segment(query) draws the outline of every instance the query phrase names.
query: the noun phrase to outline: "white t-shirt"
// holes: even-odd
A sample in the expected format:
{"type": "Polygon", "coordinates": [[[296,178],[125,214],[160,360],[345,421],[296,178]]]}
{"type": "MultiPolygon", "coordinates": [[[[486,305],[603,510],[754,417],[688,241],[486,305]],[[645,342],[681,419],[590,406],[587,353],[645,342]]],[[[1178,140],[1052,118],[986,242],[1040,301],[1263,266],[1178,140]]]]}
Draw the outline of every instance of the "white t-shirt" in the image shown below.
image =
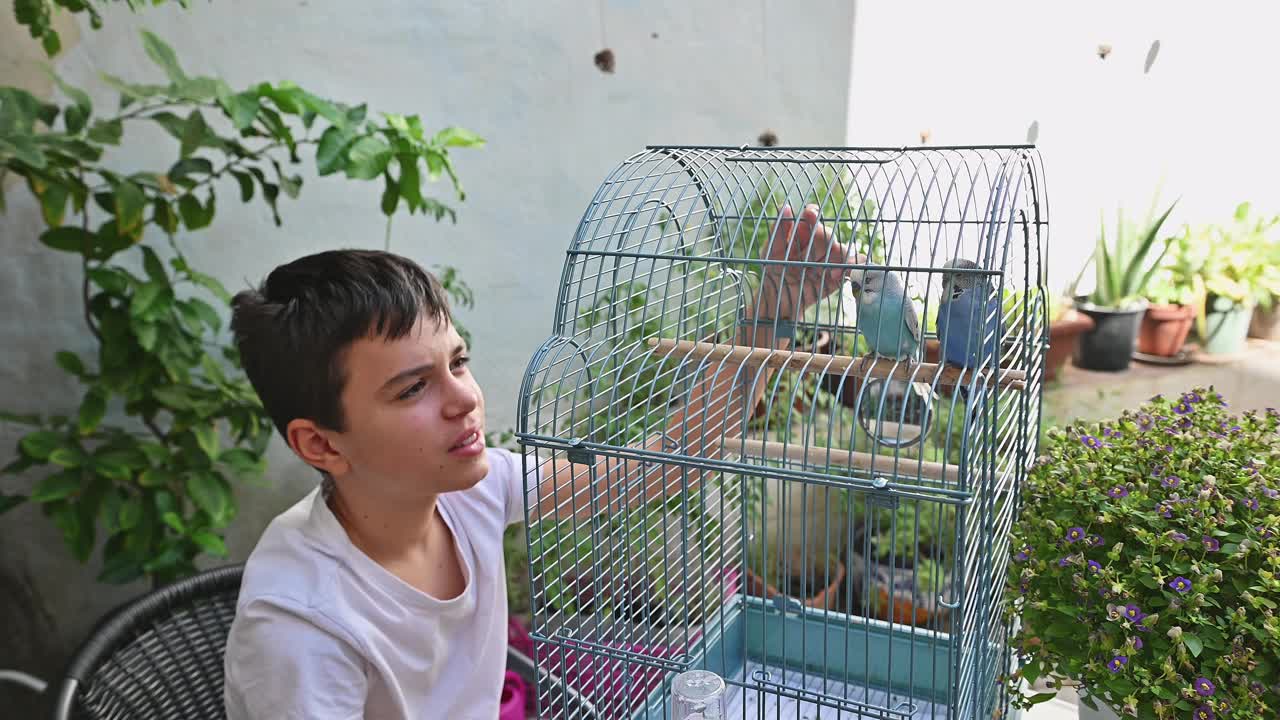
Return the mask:
{"type": "Polygon", "coordinates": [[[443,519],[453,533],[467,582],[462,595],[444,602],[430,597],[386,570],[354,546],[317,489],[272,521],[248,559],[225,655],[225,705],[229,720],[351,720],[493,720],[497,717],[506,658],[507,599],[502,542],[505,526],[524,518],[520,457],[506,450],[487,449],[491,469],[485,479],[469,490],[441,495],[438,502],[443,519]]]}

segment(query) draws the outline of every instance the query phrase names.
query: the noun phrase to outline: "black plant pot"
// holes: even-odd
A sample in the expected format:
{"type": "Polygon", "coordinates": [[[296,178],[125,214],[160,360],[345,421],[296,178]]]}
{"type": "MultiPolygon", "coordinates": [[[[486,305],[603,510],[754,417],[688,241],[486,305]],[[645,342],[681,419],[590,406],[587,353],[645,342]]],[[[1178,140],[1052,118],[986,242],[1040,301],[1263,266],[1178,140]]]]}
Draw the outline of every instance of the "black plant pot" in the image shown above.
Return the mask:
{"type": "Polygon", "coordinates": [[[1094,320],[1094,328],[1082,334],[1073,354],[1073,364],[1084,369],[1106,371],[1119,371],[1127,369],[1136,348],[1137,338],[1146,309],[1146,304],[1119,310],[1099,307],[1077,299],[1076,309],[1094,320]]]}

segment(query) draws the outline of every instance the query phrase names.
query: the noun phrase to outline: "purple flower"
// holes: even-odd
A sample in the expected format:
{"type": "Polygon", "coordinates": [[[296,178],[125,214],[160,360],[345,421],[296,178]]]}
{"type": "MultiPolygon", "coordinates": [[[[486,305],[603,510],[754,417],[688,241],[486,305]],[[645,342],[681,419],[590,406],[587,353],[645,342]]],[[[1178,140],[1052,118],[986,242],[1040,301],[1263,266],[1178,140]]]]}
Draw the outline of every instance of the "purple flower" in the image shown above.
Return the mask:
{"type": "Polygon", "coordinates": [[[1164,478],[1161,482],[1162,485],[1167,488],[1173,488],[1178,486],[1181,482],[1179,477],[1175,475],[1171,475],[1164,478]]]}
{"type": "Polygon", "coordinates": [[[1237,425],[1234,425],[1230,428],[1230,432],[1234,434],[1237,433],[1241,432],[1242,430],[1241,426],[1237,425]]]}
{"type": "Polygon", "coordinates": [[[1191,590],[1192,584],[1186,577],[1178,576],[1168,583],[1171,588],[1182,595],[1191,590]]]}
{"type": "Polygon", "coordinates": [[[1194,712],[1193,716],[1194,720],[1215,720],[1215,715],[1212,709],[1206,704],[1198,707],[1194,712]]]}
{"type": "Polygon", "coordinates": [[[1121,671],[1125,665],[1127,665],[1128,660],[1127,656],[1116,656],[1108,663],[1108,667],[1112,673],[1117,673],[1121,671]]]}
{"type": "Polygon", "coordinates": [[[1144,647],[1144,643],[1142,639],[1135,637],[1134,642],[1135,649],[1140,650],[1144,647]]]}
{"type": "Polygon", "coordinates": [[[1020,562],[1024,562],[1028,560],[1030,555],[1025,551],[1019,551],[1014,557],[1015,561],[1020,562]]]}
{"type": "Polygon", "coordinates": [[[1128,604],[1125,608],[1124,613],[1125,617],[1131,620],[1136,621],[1142,618],[1143,616],[1139,607],[1134,604],[1128,604]]]}
{"type": "Polygon", "coordinates": [[[1151,429],[1154,423],[1151,415],[1144,413],[1139,413],[1136,418],[1137,423],[1139,430],[1145,432],[1151,429]]]}
{"type": "Polygon", "coordinates": [[[1202,536],[1202,542],[1207,551],[1212,552],[1217,552],[1220,548],[1220,543],[1217,539],[1206,536],[1202,536]]]}
{"type": "Polygon", "coordinates": [[[1187,540],[1188,536],[1180,532],[1175,531],[1170,534],[1170,538],[1177,542],[1183,542],[1187,540]]]}
{"type": "Polygon", "coordinates": [[[1102,547],[1105,543],[1101,535],[1094,534],[1090,534],[1087,539],[1089,546],[1094,547],[1102,547]]]}
{"type": "Polygon", "coordinates": [[[1089,569],[1092,573],[1096,574],[1100,573],[1102,568],[1100,564],[1095,561],[1091,560],[1087,562],[1089,569]]]}
{"type": "Polygon", "coordinates": [[[1261,492],[1267,497],[1273,499],[1280,497],[1280,491],[1278,491],[1269,487],[1264,487],[1261,492]]]}
{"type": "Polygon", "coordinates": [[[1085,435],[1081,437],[1081,441],[1087,448],[1096,449],[1102,447],[1102,441],[1096,437],[1089,435],[1085,435]]]}
{"type": "Polygon", "coordinates": [[[1083,528],[1079,527],[1073,527],[1068,530],[1066,537],[1067,543],[1072,543],[1083,538],[1085,534],[1083,528]]]}
{"type": "Polygon", "coordinates": [[[1065,567],[1072,562],[1072,556],[1067,556],[1060,559],[1059,563],[1058,563],[1060,567],[1065,567]]]}
{"type": "Polygon", "coordinates": [[[1185,418],[1185,417],[1180,420],[1178,424],[1178,428],[1184,430],[1188,430],[1193,427],[1193,423],[1190,418],[1185,418]]]}
{"type": "Polygon", "coordinates": [[[1202,677],[1198,677],[1194,683],[1194,687],[1197,693],[1203,697],[1209,697],[1214,695],[1216,688],[1214,684],[1209,679],[1202,677]]]}
{"type": "Polygon", "coordinates": [[[1163,451],[1166,453],[1172,453],[1174,449],[1171,445],[1167,445],[1163,447],[1163,451]]]}
{"type": "Polygon", "coordinates": [[[1193,391],[1189,393],[1184,393],[1181,398],[1183,402],[1191,403],[1192,404],[1201,402],[1203,399],[1198,393],[1193,391]]]}
{"type": "Polygon", "coordinates": [[[1259,503],[1257,499],[1253,498],[1247,498],[1244,502],[1245,507],[1251,510],[1257,510],[1259,507],[1259,503]]]}
{"type": "Polygon", "coordinates": [[[1164,504],[1160,504],[1157,508],[1158,514],[1162,517],[1167,519],[1172,517],[1172,512],[1169,506],[1164,504]]]}
{"type": "Polygon", "coordinates": [[[1174,407],[1174,412],[1179,415],[1185,415],[1193,411],[1190,404],[1184,400],[1174,407]]]}
{"type": "Polygon", "coordinates": [[[1108,491],[1108,495],[1113,498],[1123,498],[1130,494],[1128,490],[1122,486],[1117,486],[1108,491]]]}
{"type": "Polygon", "coordinates": [[[1265,688],[1261,682],[1256,681],[1252,681],[1249,686],[1251,692],[1256,695],[1260,695],[1265,692],[1265,688]]]}

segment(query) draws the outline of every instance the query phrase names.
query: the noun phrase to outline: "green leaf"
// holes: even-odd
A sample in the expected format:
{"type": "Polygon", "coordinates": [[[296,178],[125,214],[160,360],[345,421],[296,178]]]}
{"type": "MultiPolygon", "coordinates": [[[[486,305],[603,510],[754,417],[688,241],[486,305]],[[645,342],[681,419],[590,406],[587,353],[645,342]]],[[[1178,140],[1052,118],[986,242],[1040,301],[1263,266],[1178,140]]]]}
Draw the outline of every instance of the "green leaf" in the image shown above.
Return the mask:
{"type": "Polygon", "coordinates": [[[119,232],[116,220],[112,219],[101,226],[95,237],[95,246],[90,256],[100,260],[105,260],[120,251],[132,246],[135,240],[128,235],[119,232]]]}
{"type": "Polygon", "coordinates": [[[51,28],[44,32],[41,38],[41,44],[47,55],[50,57],[57,55],[61,48],[60,38],[56,31],[51,28]]]}
{"type": "Polygon", "coordinates": [[[224,452],[219,456],[218,461],[227,466],[238,475],[252,477],[260,476],[265,470],[266,466],[265,459],[243,448],[233,448],[224,452]]]}
{"type": "Polygon", "coordinates": [[[0,421],[26,425],[31,426],[38,426],[43,425],[43,421],[39,415],[33,414],[20,414],[4,411],[0,411],[0,421]]]}
{"type": "Polygon", "coordinates": [[[227,549],[222,539],[213,533],[207,530],[199,530],[191,535],[192,540],[198,544],[202,549],[211,554],[220,557],[226,557],[228,553],[227,549]]]}
{"type": "Polygon", "coordinates": [[[90,128],[87,134],[89,140],[100,144],[118,146],[123,136],[123,122],[117,119],[95,122],[90,128]]]}
{"type": "Polygon", "coordinates": [[[134,334],[140,346],[145,350],[149,352],[154,351],[158,337],[158,328],[156,324],[143,321],[135,321],[133,324],[134,334]]]}
{"type": "Polygon", "coordinates": [[[216,310],[209,304],[198,298],[189,298],[186,302],[198,315],[203,322],[212,330],[216,332],[221,329],[221,319],[216,310]]]}
{"type": "Polygon", "coordinates": [[[259,99],[256,93],[249,92],[243,93],[233,93],[225,83],[218,82],[217,95],[219,103],[237,129],[243,131],[252,125],[259,109],[259,99]]]}
{"type": "Polygon", "coordinates": [[[20,441],[20,447],[27,455],[38,460],[48,460],[54,450],[64,445],[65,437],[60,433],[52,431],[38,431],[26,435],[20,441]]]}
{"type": "Polygon", "coordinates": [[[1203,644],[1200,638],[1195,635],[1187,633],[1185,633],[1182,637],[1184,643],[1193,656],[1198,657],[1203,649],[1203,644]]]}
{"type": "Polygon", "coordinates": [[[50,462],[69,468],[76,468],[82,466],[86,458],[81,451],[72,447],[59,447],[52,452],[49,456],[50,462]]]}
{"type": "Polygon", "coordinates": [[[410,211],[413,212],[423,206],[423,199],[421,194],[420,179],[416,156],[410,155],[400,155],[398,158],[401,171],[399,184],[401,195],[405,200],[410,211]]]}
{"type": "Polygon", "coordinates": [[[323,177],[346,167],[347,161],[345,152],[352,141],[352,132],[344,127],[333,126],[329,128],[322,134],[317,147],[316,161],[318,173],[323,177]]]}
{"type": "Polygon", "coordinates": [[[302,106],[320,116],[333,125],[345,126],[347,119],[335,105],[328,101],[305,91],[301,91],[295,95],[302,106]]]}
{"type": "Polygon", "coordinates": [[[172,49],[157,36],[147,30],[142,31],[144,48],[149,58],[164,70],[171,83],[178,84],[185,83],[188,79],[180,66],[176,55],[172,49]]]}
{"type": "Polygon", "coordinates": [[[103,569],[97,578],[99,582],[111,584],[122,584],[130,582],[143,576],[142,563],[138,552],[122,550],[105,558],[103,569]]]}
{"type": "Polygon", "coordinates": [[[143,223],[143,213],[147,202],[147,198],[139,186],[129,180],[124,180],[114,185],[116,226],[119,234],[135,237],[141,234],[143,223]]]}
{"type": "Polygon", "coordinates": [[[77,426],[81,435],[88,435],[97,429],[105,415],[107,404],[107,392],[99,386],[94,386],[86,394],[79,409],[77,426]]]}
{"type": "Polygon", "coordinates": [[[135,496],[131,496],[121,505],[118,516],[119,527],[123,530],[130,530],[137,526],[138,522],[142,518],[143,510],[140,500],[135,496]]]}
{"type": "Polygon", "coordinates": [[[159,487],[165,485],[169,481],[170,477],[166,471],[153,468],[142,471],[138,478],[138,484],[143,487],[159,487]]]}
{"type": "Polygon", "coordinates": [[[209,130],[199,110],[192,110],[185,123],[181,139],[180,157],[185,158],[189,156],[201,147],[204,139],[209,130]]]}
{"type": "Polygon", "coordinates": [[[163,513],[162,519],[166,524],[177,532],[185,534],[186,532],[186,528],[185,524],[180,516],[173,511],[163,513]]]}
{"type": "Polygon", "coordinates": [[[172,166],[167,174],[170,179],[175,182],[186,179],[193,174],[211,175],[213,172],[213,165],[208,159],[199,157],[191,157],[180,160],[172,166]]]}
{"type": "Polygon", "coordinates": [[[129,276],[122,272],[108,268],[94,268],[88,273],[91,280],[109,293],[118,295],[124,293],[129,285],[129,276]]]}
{"type": "Polygon", "coordinates": [[[46,157],[30,138],[18,135],[11,135],[6,137],[0,137],[0,160],[7,154],[35,169],[42,169],[46,167],[47,163],[46,157]]]}
{"type": "Polygon", "coordinates": [[[356,179],[371,179],[376,177],[385,170],[391,157],[391,148],[385,141],[373,136],[365,136],[356,141],[348,151],[349,163],[346,169],[347,176],[356,179]]]}
{"type": "Polygon", "coordinates": [[[175,88],[175,93],[179,98],[193,102],[206,102],[213,99],[217,96],[219,80],[208,77],[194,77],[180,84],[175,88]]]}
{"type": "Polygon", "coordinates": [[[218,476],[212,473],[203,471],[189,473],[186,484],[187,490],[196,506],[218,521],[225,517],[231,505],[231,498],[228,490],[218,476]]]}
{"type": "Polygon", "coordinates": [[[139,286],[132,299],[130,307],[130,314],[134,319],[151,315],[164,300],[164,295],[167,288],[161,284],[149,282],[139,286]]]}
{"type": "Polygon", "coordinates": [[[400,190],[398,182],[394,180],[389,172],[384,172],[385,186],[381,201],[381,209],[383,213],[389,217],[393,215],[398,205],[400,197],[400,190]]]}
{"type": "Polygon", "coordinates": [[[85,370],[82,362],[78,355],[68,351],[60,351],[55,354],[55,361],[57,365],[67,372],[78,377],[84,374],[85,370]]]}
{"type": "Polygon", "coordinates": [[[127,83],[115,76],[104,73],[99,77],[109,86],[131,100],[139,100],[148,98],[164,92],[165,88],[157,85],[127,83]]]}
{"type": "Polygon", "coordinates": [[[146,273],[155,283],[163,285],[169,284],[169,280],[163,265],[158,256],[152,248],[144,245],[141,248],[144,258],[143,266],[146,273]]]}
{"type": "Polygon", "coordinates": [[[82,253],[94,246],[97,237],[82,228],[71,226],[64,226],[45,231],[40,236],[40,241],[48,247],[65,252],[82,253]]]}
{"type": "Polygon", "coordinates": [[[30,500],[36,503],[45,503],[63,499],[81,490],[84,485],[82,473],[78,470],[65,470],[46,477],[37,484],[33,490],[30,500]]]}
{"type": "Polygon", "coordinates": [[[240,188],[240,197],[242,202],[248,202],[252,199],[255,187],[252,176],[242,171],[232,170],[231,174],[238,181],[240,188]]]}
{"type": "Polygon", "coordinates": [[[212,424],[194,425],[192,431],[196,438],[198,445],[210,459],[216,459],[218,455],[219,440],[217,427],[212,424]]]}
{"type": "Polygon", "coordinates": [[[447,127],[436,133],[433,139],[435,143],[448,147],[483,147],[486,141],[481,137],[473,132],[459,127],[447,127]]]}
{"type": "Polygon", "coordinates": [[[225,303],[230,303],[231,296],[220,282],[215,278],[209,275],[192,270],[188,273],[192,281],[206,288],[225,303]]]}
{"type": "Polygon", "coordinates": [[[198,198],[193,194],[187,194],[182,196],[179,201],[179,211],[188,230],[198,230],[210,225],[216,212],[215,205],[215,197],[211,191],[206,204],[201,204],[198,198]]]}
{"type": "Polygon", "coordinates": [[[47,225],[55,228],[61,225],[65,215],[66,203],[70,193],[66,187],[58,183],[51,183],[44,186],[39,196],[41,205],[42,215],[47,225]]]}

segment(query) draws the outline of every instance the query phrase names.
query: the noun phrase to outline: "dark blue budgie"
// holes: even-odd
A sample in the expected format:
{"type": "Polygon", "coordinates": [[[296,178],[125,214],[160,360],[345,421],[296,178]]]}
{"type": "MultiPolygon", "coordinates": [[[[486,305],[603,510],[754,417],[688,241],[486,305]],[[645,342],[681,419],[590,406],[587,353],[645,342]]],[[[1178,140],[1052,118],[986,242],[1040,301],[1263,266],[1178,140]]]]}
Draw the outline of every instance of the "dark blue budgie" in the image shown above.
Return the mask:
{"type": "MultiPolygon", "coordinates": [[[[948,272],[942,274],[943,292],[937,315],[937,331],[945,362],[962,368],[977,369],[999,360],[992,360],[998,355],[998,345],[1002,330],[1001,305],[985,274],[948,272]]],[[[958,389],[968,408],[968,415],[972,421],[979,411],[982,400],[981,389],[970,399],[970,384],[975,377],[967,373],[958,389]]],[[[977,269],[978,265],[971,260],[956,258],[943,265],[947,269],[977,269]]],[[[977,387],[981,387],[982,380],[978,380],[977,387]]]]}

